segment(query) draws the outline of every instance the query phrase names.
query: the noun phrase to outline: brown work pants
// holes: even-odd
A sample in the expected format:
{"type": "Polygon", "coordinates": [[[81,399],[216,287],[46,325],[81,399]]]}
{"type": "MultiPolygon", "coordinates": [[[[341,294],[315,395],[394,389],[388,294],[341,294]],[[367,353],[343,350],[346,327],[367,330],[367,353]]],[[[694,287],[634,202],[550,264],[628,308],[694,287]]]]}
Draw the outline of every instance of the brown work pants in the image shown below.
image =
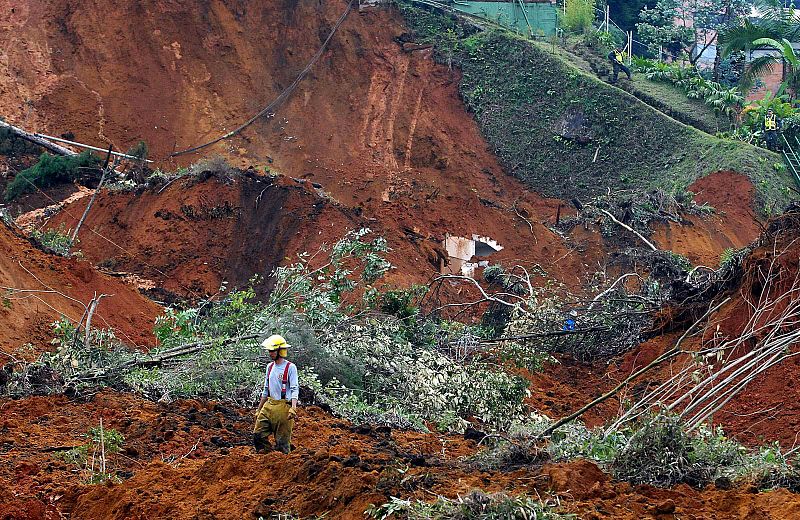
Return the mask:
{"type": "Polygon", "coordinates": [[[289,453],[291,437],[294,421],[287,416],[291,406],[288,400],[277,400],[269,398],[263,406],[257,416],[255,426],[253,431],[254,437],[254,445],[257,451],[271,451],[272,448],[269,441],[270,434],[274,434],[275,438],[276,449],[284,453],[289,453]]]}

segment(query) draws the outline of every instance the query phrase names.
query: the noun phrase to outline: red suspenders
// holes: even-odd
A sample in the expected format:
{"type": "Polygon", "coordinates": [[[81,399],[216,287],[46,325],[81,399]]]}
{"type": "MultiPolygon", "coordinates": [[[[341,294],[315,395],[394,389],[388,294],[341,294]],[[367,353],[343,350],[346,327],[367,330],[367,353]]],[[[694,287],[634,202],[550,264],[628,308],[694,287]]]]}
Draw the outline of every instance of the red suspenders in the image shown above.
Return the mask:
{"type": "MultiPolygon", "coordinates": [[[[287,361],[282,377],[281,390],[281,399],[285,401],[288,387],[288,376],[289,370],[291,363],[287,361]]],[[[268,367],[267,376],[267,387],[269,384],[269,380],[272,369],[275,363],[271,362],[268,367]]]]}

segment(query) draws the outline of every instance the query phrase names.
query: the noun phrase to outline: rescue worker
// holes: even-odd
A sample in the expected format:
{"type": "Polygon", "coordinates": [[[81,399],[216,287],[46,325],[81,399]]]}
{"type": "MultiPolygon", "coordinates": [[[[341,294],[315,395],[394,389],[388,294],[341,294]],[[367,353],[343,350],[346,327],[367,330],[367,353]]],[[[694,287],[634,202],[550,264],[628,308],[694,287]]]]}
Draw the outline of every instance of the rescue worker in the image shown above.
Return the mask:
{"type": "Polygon", "coordinates": [[[613,74],[611,82],[613,84],[617,82],[620,69],[625,72],[629,80],[631,80],[632,76],[629,68],[624,63],[624,53],[621,49],[617,47],[608,54],[608,58],[612,65],[613,70],[613,74]]]}
{"type": "Polygon", "coordinates": [[[269,352],[272,361],[267,366],[263,391],[256,413],[253,441],[256,452],[267,452],[272,450],[269,440],[270,435],[274,434],[276,448],[283,453],[289,453],[291,436],[295,418],[299,391],[297,367],[286,359],[287,353],[290,346],[281,335],[273,335],[262,341],[262,347],[269,352]]]}
{"type": "Polygon", "coordinates": [[[778,152],[778,132],[781,127],[781,121],[777,117],[772,108],[769,108],[765,116],[763,124],[767,149],[778,152]]]}

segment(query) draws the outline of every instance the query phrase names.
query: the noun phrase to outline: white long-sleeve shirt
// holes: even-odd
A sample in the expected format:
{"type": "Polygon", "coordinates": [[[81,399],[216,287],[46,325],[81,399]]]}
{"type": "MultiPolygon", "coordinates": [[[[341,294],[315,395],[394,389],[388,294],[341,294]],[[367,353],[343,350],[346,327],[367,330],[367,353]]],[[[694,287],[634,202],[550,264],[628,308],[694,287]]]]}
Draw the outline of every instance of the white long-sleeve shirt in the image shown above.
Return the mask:
{"type": "Polygon", "coordinates": [[[281,359],[279,364],[272,362],[268,364],[265,374],[265,381],[262,393],[262,397],[270,397],[277,400],[281,398],[281,390],[284,373],[288,366],[288,381],[285,400],[290,401],[299,397],[299,388],[298,375],[296,365],[285,360],[281,359]],[[274,366],[270,373],[270,366],[274,366]]]}

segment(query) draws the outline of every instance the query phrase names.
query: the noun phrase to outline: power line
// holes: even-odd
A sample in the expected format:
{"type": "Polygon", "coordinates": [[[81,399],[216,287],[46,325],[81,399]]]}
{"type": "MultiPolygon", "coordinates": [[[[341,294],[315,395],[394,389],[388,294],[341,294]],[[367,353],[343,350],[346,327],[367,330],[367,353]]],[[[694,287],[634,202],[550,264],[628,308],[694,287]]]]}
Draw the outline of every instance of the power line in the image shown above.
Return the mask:
{"type": "Polygon", "coordinates": [[[305,67],[296,78],[281,94],[265,107],[245,122],[233,130],[223,135],[205,143],[183,150],[170,154],[170,157],[174,157],[195,152],[202,149],[234,136],[249,126],[259,118],[271,112],[284,101],[286,100],[299,84],[307,75],[315,63],[319,60],[333,36],[344,21],[351,10],[355,0],[350,0],[345,10],[339,18],[328,36],[319,49],[305,67]]]}

